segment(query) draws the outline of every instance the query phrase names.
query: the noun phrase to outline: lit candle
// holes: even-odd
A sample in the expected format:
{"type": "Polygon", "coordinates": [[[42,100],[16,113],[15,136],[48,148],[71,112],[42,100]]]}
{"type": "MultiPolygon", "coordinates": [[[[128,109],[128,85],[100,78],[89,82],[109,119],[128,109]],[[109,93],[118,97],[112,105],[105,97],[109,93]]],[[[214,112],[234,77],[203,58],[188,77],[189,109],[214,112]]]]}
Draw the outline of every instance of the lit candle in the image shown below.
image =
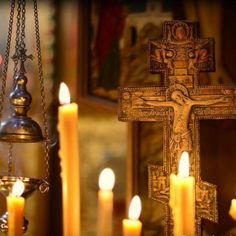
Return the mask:
{"type": "Polygon", "coordinates": [[[12,192],[7,198],[8,221],[8,236],[22,236],[23,234],[22,225],[23,227],[24,211],[25,199],[22,197],[20,196],[23,194],[24,190],[24,185],[22,181],[18,180],[17,180],[15,184],[13,186],[12,192]]]}
{"type": "Polygon", "coordinates": [[[236,199],[232,199],[231,202],[230,211],[229,209],[229,214],[233,219],[234,220],[236,221],[236,199]]]}
{"type": "Polygon", "coordinates": [[[187,236],[195,236],[195,180],[193,176],[189,176],[189,156],[187,152],[183,152],[180,159],[179,166],[179,171],[177,177],[174,173],[170,175],[170,205],[172,209],[173,218],[174,224],[174,236],[180,236],[184,235],[187,236]]]}
{"type": "Polygon", "coordinates": [[[139,217],[141,213],[141,201],[139,197],[138,196],[134,196],[131,201],[129,208],[129,214],[128,212],[129,219],[124,219],[123,222],[123,235],[126,236],[141,236],[142,224],[139,220],[139,217]]]}
{"type": "Polygon", "coordinates": [[[59,120],[58,127],[60,142],[60,150],[59,154],[61,161],[62,193],[63,191],[63,232],[65,236],[69,235],[74,236],[74,235],[79,236],[80,234],[80,182],[79,159],[79,152],[78,147],[79,143],[78,134],[78,106],[74,103],[70,103],[70,95],[69,91],[67,87],[63,82],[60,86],[59,96],[60,104],[63,104],[59,107],[58,118],[59,120]]]}
{"type": "Polygon", "coordinates": [[[100,174],[99,179],[99,187],[100,189],[98,193],[98,236],[111,236],[112,234],[112,223],[113,203],[113,194],[112,190],[114,186],[115,182],[115,176],[113,171],[109,168],[105,168],[100,174]]]}

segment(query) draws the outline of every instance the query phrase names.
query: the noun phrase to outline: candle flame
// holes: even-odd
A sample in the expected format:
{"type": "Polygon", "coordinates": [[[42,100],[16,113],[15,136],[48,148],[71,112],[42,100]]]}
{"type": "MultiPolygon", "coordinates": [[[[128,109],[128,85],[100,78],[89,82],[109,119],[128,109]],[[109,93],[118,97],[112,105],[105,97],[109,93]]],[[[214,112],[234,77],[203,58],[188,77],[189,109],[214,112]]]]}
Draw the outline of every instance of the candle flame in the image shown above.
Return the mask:
{"type": "Polygon", "coordinates": [[[100,174],[99,179],[99,188],[102,190],[112,190],[114,186],[115,182],[115,176],[113,170],[109,168],[105,168],[105,170],[104,168],[100,174]]]}
{"type": "Polygon", "coordinates": [[[178,175],[181,177],[188,177],[189,175],[189,156],[188,152],[184,151],[181,156],[179,163],[179,171],[178,175]]]}
{"type": "Polygon", "coordinates": [[[135,195],[132,199],[129,207],[129,214],[128,212],[129,219],[134,220],[138,220],[140,216],[142,207],[141,205],[141,201],[139,196],[135,195]]]}
{"type": "Polygon", "coordinates": [[[70,94],[69,90],[67,86],[63,81],[60,85],[59,94],[59,98],[60,104],[69,104],[70,102],[70,94]]]}
{"type": "Polygon", "coordinates": [[[18,197],[22,195],[24,191],[24,184],[21,180],[17,180],[14,184],[12,190],[12,194],[13,196],[17,196],[18,197]]]}
{"type": "Polygon", "coordinates": [[[232,199],[231,202],[230,211],[229,209],[229,214],[236,222],[236,199],[232,199]]]}

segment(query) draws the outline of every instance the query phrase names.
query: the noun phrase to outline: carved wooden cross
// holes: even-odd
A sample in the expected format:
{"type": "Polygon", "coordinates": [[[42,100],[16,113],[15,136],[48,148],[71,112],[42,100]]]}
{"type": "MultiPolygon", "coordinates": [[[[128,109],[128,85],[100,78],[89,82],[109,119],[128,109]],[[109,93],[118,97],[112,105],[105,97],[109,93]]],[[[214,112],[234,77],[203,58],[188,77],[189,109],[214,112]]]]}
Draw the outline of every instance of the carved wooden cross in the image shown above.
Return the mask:
{"type": "Polygon", "coordinates": [[[199,39],[198,24],[194,22],[174,21],[166,21],[163,27],[164,35],[161,41],[149,41],[149,65],[151,73],[164,73],[164,87],[141,87],[119,88],[119,120],[124,121],[163,121],[164,129],[163,166],[159,166],[150,164],[148,168],[149,176],[149,197],[166,205],[166,235],[172,235],[173,229],[169,204],[169,177],[170,173],[176,173],[180,155],[184,151],[190,152],[191,173],[196,179],[196,235],[200,235],[201,231],[200,227],[202,218],[217,222],[218,218],[216,189],[215,185],[202,181],[200,175],[199,119],[223,119],[236,118],[236,108],[235,103],[236,87],[230,86],[217,86],[219,87],[207,86],[198,86],[199,72],[204,71],[214,71],[214,43],[213,39],[199,39]]]}

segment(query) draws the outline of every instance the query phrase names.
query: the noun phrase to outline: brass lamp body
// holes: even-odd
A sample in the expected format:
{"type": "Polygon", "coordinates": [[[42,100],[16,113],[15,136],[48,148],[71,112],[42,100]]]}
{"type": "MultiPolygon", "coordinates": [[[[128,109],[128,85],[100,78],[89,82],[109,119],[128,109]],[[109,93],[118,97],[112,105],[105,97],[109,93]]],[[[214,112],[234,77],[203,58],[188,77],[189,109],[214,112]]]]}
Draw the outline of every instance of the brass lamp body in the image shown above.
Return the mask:
{"type": "Polygon", "coordinates": [[[27,81],[28,80],[25,74],[26,73],[24,63],[27,57],[26,54],[26,50],[20,50],[20,64],[21,62],[20,68],[14,79],[15,83],[14,88],[9,97],[12,111],[11,116],[1,122],[0,127],[0,141],[10,142],[39,142],[44,140],[41,129],[37,122],[31,118],[27,116],[27,113],[30,108],[30,105],[32,101],[32,98],[26,87],[27,81]]]}

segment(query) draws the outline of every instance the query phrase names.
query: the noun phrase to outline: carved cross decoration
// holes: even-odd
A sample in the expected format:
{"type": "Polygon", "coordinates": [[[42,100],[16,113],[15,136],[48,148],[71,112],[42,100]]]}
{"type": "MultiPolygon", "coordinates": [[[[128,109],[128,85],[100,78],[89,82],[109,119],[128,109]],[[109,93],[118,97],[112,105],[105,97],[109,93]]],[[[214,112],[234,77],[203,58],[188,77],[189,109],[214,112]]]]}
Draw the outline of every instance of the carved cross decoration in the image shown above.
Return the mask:
{"type": "Polygon", "coordinates": [[[166,205],[166,225],[165,229],[166,235],[173,235],[173,226],[170,207],[169,209],[169,174],[176,173],[180,156],[183,151],[188,151],[190,155],[190,172],[196,179],[196,235],[201,235],[201,218],[210,220],[214,222],[218,222],[217,197],[216,185],[201,180],[200,165],[199,119],[236,119],[236,105],[235,101],[236,93],[236,87],[232,86],[199,86],[198,82],[199,78],[199,71],[214,71],[214,40],[209,38],[203,39],[199,38],[199,29],[197,22],[175,21],[166,21],[163,26],[163,39],[158,41],[153,40],[149,41],[149,69],[151,73],[164,73],[164,87],[131,87],[119,89],[119,120],[124,121],[163,121],[164,129],[163,166],[149,164],[148,168],[149,178],[149,197],[166,205]]]}

